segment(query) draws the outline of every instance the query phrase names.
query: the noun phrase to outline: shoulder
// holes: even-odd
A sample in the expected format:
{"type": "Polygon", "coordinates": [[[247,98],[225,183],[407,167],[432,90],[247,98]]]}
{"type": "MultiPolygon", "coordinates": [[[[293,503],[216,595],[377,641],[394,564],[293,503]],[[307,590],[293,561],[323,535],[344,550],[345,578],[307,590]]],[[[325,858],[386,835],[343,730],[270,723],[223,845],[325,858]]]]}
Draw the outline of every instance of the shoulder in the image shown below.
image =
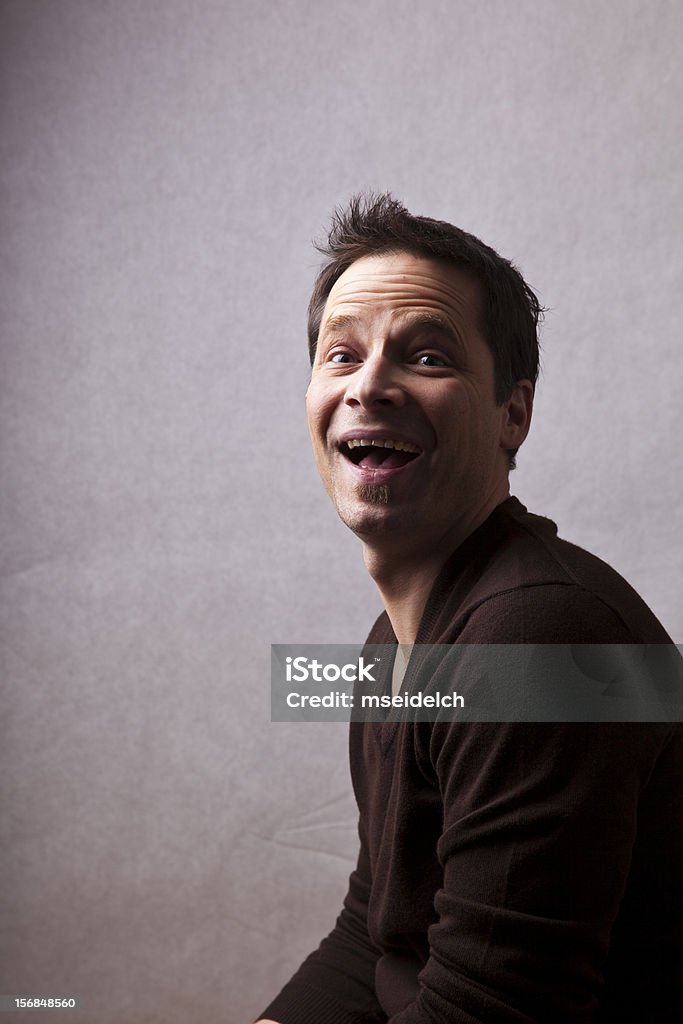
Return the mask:
{"type": "Polygon", "coordinates": [[[513,499],[500,519],[497,540],[466,602],[466,616],[461,624],[470,633],[477,632],[477,639],[462,638],[465,642],[502,643],[670,643],[671,639],[642,598],[618,572],[597,556],[559,537],[554,522],[534,515],[513,499]]]}
{"type": "Polygon", "coordinates": [[[458,638],[462,643],[497,644],[531,643],[538,644],[585,643],[618,644],[640,642],[642,631],[636,636],[618,609],[587,588],[568,582],[539,582],[496,592],[470,608],[458,638]]]}

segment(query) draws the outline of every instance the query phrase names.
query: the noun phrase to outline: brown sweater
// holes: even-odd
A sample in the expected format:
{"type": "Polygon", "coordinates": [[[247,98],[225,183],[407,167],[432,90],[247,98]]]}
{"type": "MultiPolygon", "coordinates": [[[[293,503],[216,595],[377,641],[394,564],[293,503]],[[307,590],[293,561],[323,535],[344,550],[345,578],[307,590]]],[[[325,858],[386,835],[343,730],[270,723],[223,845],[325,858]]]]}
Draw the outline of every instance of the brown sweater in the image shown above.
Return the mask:
{"type": "MultiPolygon", "coordinates": [[[[337,925],[261,1016],[286,1024],[438,1024],[595,1024],[683,1020],[683,731],[680,724],[389,723],[351,725],[350,752],[352,778],[359,809],[360,854],[337,925]]],[[[431,591],[416,643],[536,643],[669,644],[671,639],[632,588],[602,561],[557,537],[554,523],[530,514],[511,497],[449,558],[431,591]]],[[[368,637],[370,643],[397,643],[387,617],[382,614],[368,637]]]]}

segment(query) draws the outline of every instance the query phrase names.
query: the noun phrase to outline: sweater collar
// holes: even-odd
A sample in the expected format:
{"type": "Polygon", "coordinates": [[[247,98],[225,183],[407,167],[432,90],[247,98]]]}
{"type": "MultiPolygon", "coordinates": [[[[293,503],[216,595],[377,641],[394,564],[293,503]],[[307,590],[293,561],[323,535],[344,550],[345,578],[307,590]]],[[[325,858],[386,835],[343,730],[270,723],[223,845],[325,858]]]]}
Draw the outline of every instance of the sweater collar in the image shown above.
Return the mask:
{"type": "MultiPolygon", "coordinates": [[[[460,580],[483,564],[507,530],[506,526],[513,520],[518,520],[528,514],[525,506],[515,496],[509,496],[493,510],[489,517],[466,538],[448,557],[433,583],[422,615],[415,642],[417,645],[439,642],[438,620],[444,609],[446,595],[451,595],[460,580]]],[[[398,644],[387,613],[383,612],[368,638],[371,643],[386,644],[398,644]]]]}

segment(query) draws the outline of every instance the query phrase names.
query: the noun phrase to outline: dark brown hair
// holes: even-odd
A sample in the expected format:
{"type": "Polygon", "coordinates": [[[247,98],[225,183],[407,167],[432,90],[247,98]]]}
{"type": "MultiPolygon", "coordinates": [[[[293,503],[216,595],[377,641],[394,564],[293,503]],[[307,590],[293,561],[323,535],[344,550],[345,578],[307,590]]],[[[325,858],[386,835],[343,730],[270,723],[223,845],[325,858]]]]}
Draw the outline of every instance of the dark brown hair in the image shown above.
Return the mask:
{"type": "MultiPolygon", "coordinates": [[[[538,325],[544,311],[536,296],[513,265],[476,237],[449,223],[422,216],[413,215],[389,193],[380,194],[369,193],[354,195],[346,208],[335,208],[327,241],[316,248],[327,258],[316,279],[308,309],[308,340],[311,365],[314,361],[322,315],[327,298],[334,284],[350,265],[362,257],[395,251],[447,261],[471,275],[479,284],[481,292],[481,330],[494,358],[496,400],[500,405],[509,398],[517,381],[528,378],[535,386],[539,369],[538,325]]],[[[509,453],[510,468],[514,468],[515,449],[509,453]]]]}

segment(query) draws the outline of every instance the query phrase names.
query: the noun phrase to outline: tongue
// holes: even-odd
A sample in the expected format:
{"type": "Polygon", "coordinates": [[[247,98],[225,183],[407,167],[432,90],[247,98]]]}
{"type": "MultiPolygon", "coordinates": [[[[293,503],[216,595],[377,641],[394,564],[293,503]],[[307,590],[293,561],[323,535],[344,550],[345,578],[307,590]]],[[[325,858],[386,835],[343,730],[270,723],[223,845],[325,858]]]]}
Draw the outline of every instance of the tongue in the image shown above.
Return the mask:
{"type": "Polygon", "coordinates": [[[412,456],[408,452],[391,449],[371,448],[367,455],[364,456],[359,463],[360,467],[374,469],[381,467],[384,468],[399,468],[411,461],[412,456]]]}

